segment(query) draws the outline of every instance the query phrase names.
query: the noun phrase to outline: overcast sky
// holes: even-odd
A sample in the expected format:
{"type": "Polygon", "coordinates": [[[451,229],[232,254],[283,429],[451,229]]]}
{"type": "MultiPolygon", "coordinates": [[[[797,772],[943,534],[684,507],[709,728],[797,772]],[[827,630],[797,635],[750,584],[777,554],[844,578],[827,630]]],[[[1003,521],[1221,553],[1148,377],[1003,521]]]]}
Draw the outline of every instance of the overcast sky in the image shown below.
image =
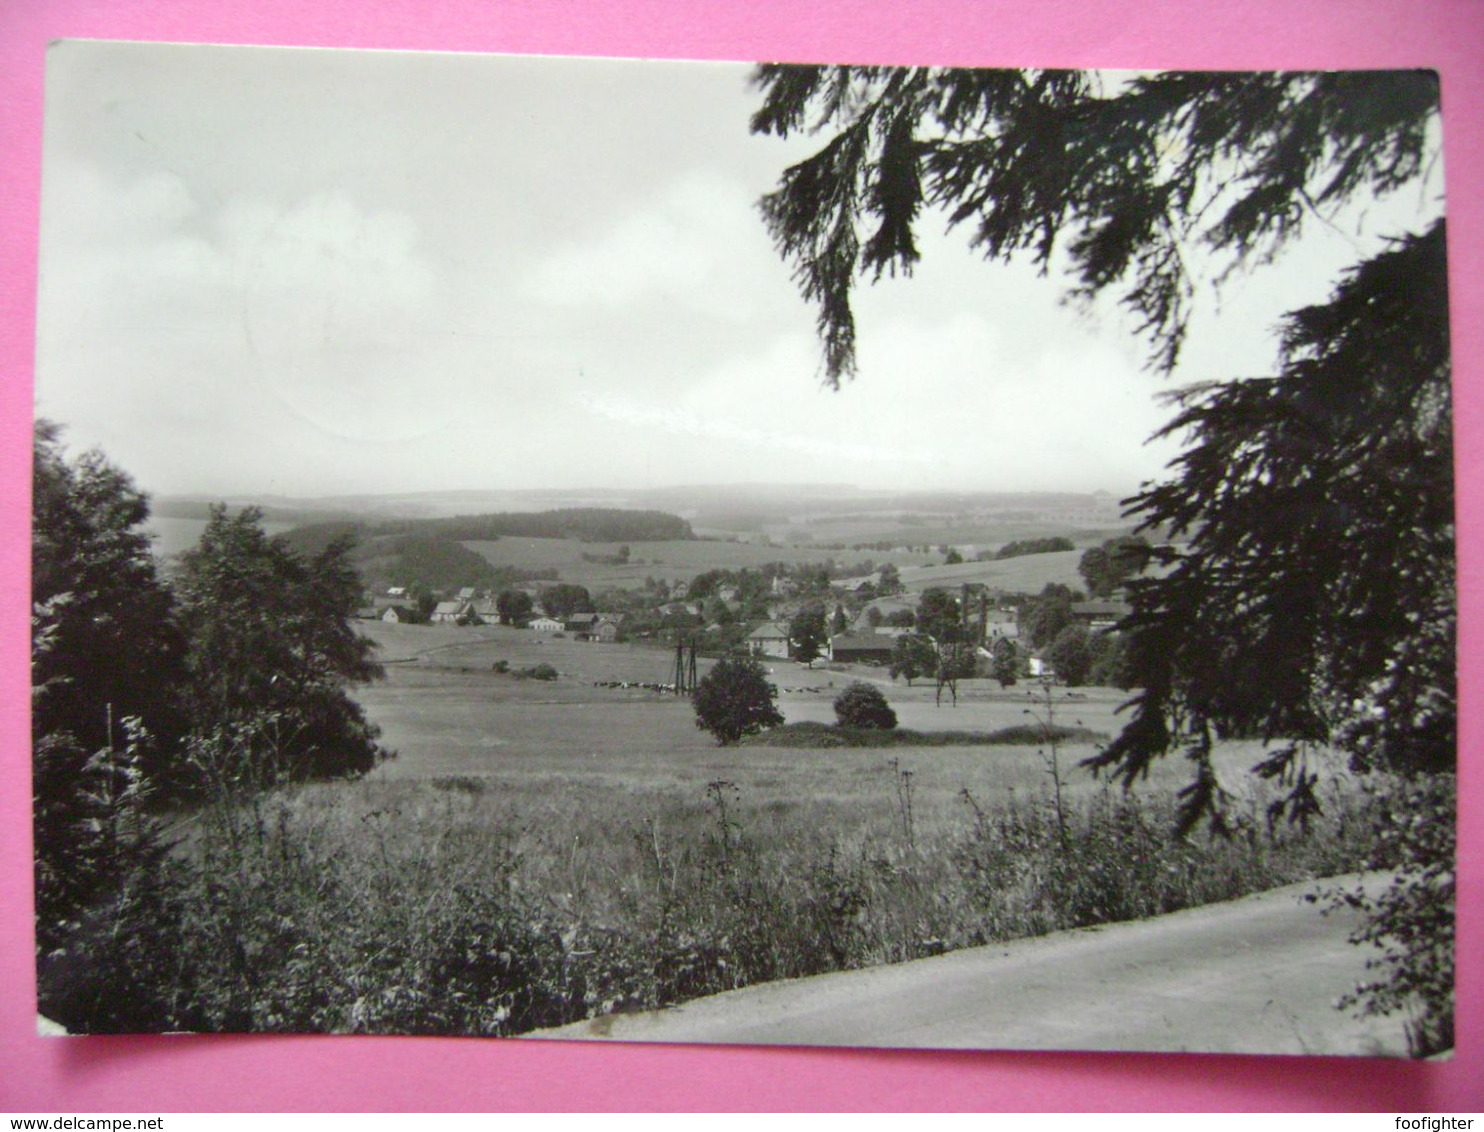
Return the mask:
{"type": "Polygon", "coordinates": [[[1323,297],[1337,267],[1357,257],[1351,238],[1323,233],[1276,270],[1240,282],[1203,310],[1174,380],[1143,372],[1144,347],[1112,308],[1084,317],[1059,305],[1059,283],[1023,266],[986,265],[928,217],[917,274],[858,292],[859,378],[836,394],[822,388],[813,317],[766,238],[755,201],[810,144],[749,136],[749,66],[65,42],[48,53],[37,413],[65,424],[70,447],[100,446],[151,493],[315,495],[457,489],[651,487],[702,483],[833,482],[887,488],[1128,490],[1157,473],[1174,449],[1143,444],[1167,415],[1154,394],[1191,380],[1268,372],[1275,352],[1267,328],[1279,311],[1323,297]]]}

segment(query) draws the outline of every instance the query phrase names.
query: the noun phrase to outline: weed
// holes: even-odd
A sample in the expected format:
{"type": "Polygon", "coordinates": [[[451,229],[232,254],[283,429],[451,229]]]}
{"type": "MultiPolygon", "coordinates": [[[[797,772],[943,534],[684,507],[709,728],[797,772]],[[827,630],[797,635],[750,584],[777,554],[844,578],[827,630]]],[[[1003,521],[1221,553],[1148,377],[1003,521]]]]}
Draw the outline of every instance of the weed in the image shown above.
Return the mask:
{"type": "Polygon", "coordinates": [[[231,789],[202,804],[177,851],[142,868],[125,895],[104,906],[43,971],[42,1005],[75,1031],[118,1029],[510,1035],[616,1010],[653,1008],[754,983],[916,958],[950,949],[1092,923],[1146,916],[1352,867],[1368,829],[1349,795],[1329,801],[1308,838],[1269,830],[1258,797],[1238,837],[1169,841],[1175,801],[1104,790],[1088,796],[1014,793],[990,803],[964,788],[967,819],[923,811],[919,777],[894,761],[888,765],[894,811],[846,825],[818,810],[751,801],[734,782],[718,777],[687,799],[614,798],[604,807],[568,810],[549,800],[540,819],[514,823],[501,792],[470,778],[231,789]],[[127,944],[112,944],[118,924],[127,944]]]}

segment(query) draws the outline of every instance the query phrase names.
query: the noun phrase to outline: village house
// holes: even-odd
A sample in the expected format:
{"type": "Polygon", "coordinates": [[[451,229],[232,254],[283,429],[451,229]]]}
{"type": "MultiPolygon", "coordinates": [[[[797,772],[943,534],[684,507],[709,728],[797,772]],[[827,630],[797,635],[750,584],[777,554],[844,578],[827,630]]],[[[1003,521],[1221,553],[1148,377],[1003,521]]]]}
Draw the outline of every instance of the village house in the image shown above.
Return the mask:
{"type": "Polygon", "coordinates": [[[388,605],[379,617],[384,623],[403,624],[412,623],[415,619],[415,613],[410,607],[395,605],[388,605]]]}
{"type": "Polygon", "coordinates": [[[564,623],[548,616],[541,616],[529,622],[530,630],[540,633],[553,633],[563,631],[564,623]]]}
{"type": "Polygon", "coordinates": [[[454,600],[438,602],[430,616],[430,622],[447,624],[458,623],[468,613],[469,605],[465,602],[454,600]]]}
{"type": "Polygon", "coordinates": [[[832,587],[847,593],[860,594],[869,592],[873,593],[880,582],[880,571],[863,576],[837,579],[831,583],[832,587]]]}
{"type": "Polygon", "coordinates": [[[789,633],[787,627],[776,622],[768,622],[749,633],[746,643],[749,654],[755,656],[766,656],[784,659],[789,658],[789,633]]]}

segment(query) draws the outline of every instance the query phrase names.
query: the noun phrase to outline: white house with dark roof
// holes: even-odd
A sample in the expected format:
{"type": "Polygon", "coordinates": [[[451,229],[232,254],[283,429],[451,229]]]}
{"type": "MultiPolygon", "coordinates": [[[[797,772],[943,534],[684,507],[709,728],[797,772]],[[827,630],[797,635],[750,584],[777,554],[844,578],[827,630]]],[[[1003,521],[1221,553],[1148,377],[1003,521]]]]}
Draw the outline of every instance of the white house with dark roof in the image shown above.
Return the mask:
{"type": "Polygon", "coordinates": [[[456,600],[440,602],[436,605],[430,617],[430,621],[434,623],[456,623],[465,616],[469,609],[468,603],[456,600]]]}
{"type": "Polygon", "coordinates": [[[746,640],[748,652],[755,656],[761,655],[785,659],[789,658],[789,632],[787,627],[777,622],[768,622],[754,630],[746,640]]]}

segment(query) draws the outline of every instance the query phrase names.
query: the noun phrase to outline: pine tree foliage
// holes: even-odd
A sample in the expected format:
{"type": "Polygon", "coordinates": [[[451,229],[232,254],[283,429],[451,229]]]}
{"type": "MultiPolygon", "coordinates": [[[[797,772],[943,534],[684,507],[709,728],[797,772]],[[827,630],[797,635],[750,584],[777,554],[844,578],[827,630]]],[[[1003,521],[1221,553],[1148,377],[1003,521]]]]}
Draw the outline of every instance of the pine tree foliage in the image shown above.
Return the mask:
{"type": "MultiPolygon", "coordinates": [[[[1131,782],[1156,756],[1181,746],[1205,769],[1185,801],[1187,823],[1217,807],[1221,796],[1206,760],[1217,734],[1246,734],[1287,741],[1263,771],[1296,782],[1291,807],[1306,805],[1294,761],[1306,743],[1339,742],[1363,765],[1434,770],[1453,766],[1453,543],[1444,224],[1401,234],[1338,281],[1329,300],[1286,316],[1278,374],[1178,391],[1167,434],[1190,440],[1167,482],[1146,488],[1131,504],[1144,526],[1190,538],[1186,552],[1164,551],[1168,574],[1131,583],[1130,661],[1143,690],[1129,725],[1095,764],[1131,782]]],[[[1436,76],[1426,72],[1166,74],[1114,80],[1089,72],[762,66],[755,78],[764,93],[754,132],[829,134],[818,153],[787,170],[761,209],[805,296],[818,305],[826,378],[836,384],[854,371],[853,286],[917,262],[916,226],[929,207],[971,230],[974,245],[990,260],[1026,254],[1044,269],[1066,266],[1074,297],[1114,291],[1152,345],[1152,365],[1167,372],[1176,364],[1199,283],[1267,264],[1310,223],[1358,198],[1416,186],[1433,159],[1438,100],[1436,76]]]]}
{"type": "MultiPolygon", "coordinates": [[[[1166,479],[1128,501],[1142,529],[1176,541],[1157,550],[1164,572],[1128,581],[1122,674],[1138,689],[1129,724],[1090,764],[1131,785],[1162,755],[1183,749],[1195,769],[1179,810],[1182,833],[1206,816],[1221,831],[1228,820],[1211,752],[1219,737],[1257,736],[1270,744],[1257,772],[1288,787],[1268,816],[1305,824],[1320,807],[1307,754],[1321,744],[1347,750],[1355,767],[1428,781],[1456,770],[1456,615],[1445,227],[1423,200],[1417,224],[1389,232],[1332,284],[1328,299],[1286,315],[1276,373],[1173,391],[1174,418],[1162,433],[1188,442],[1166,479]]],[[[751,124],[755,133],[822,135],[817,153],[788,169],[760,207],[769,230],[806,299],[817,306],[826,382],[836,386],[855,372],[856,327],[850,297],[858,281],[911,270],[919,256],[915,230],[928,209],[970,232],[973,246],[992,262],[1020,257],[1067,274],[1073,299],[1114,294],[1150,345],[1152,369],[1173,373],[1202,290],[1271,263],[1308,227],[1403,189],[1421,194],[1437,156],[1438,76],[1428,72],[1179,74],[1115,78],[1079,72],[763,66],[754,77],[764,96],[751,124]]],[[[1406,842],[1396,889],[1370,911],[1368,940],[1391,947],[1392,973],[1360,991],[1381,1012],[1419,1001],[1425,1011],[1423,1052],[1451,1043],[1452,949],[1418,946],[1418,939],[1451,937],[1454,860],[1447,838],[1406,842]]],[[[1408,823],[1437,820],[1436,808],[1410,813],[1408,823]]],[[[1425,785],[1395,797],[1429,796],[1425,785]]]]}
{"type": "Polygon", "coordinates": [[[1066,253],[1074,294],[1087,297],[1112,288],[1154,346],[1153,364],[1170,371],[1179,357],[1198,283],[1271,261],[1310,219],[1363,193],[1387,194],[1416,181],[1432,158],[1429,142],[1438,107],[1437,75],[1423,72],[1305,73],[1170,73],[1119,81],[1091,72],[764,65],[754,75],[764,100],[752,119],[753,132],[786,136],[804,132],[832,135],[816,154],[789,168],[761,205],[768,228],[806,298],[817,305],[827,381],[836,384],[855,369],[855,323],[849,296],[858,279],[910,272],[920,256],[914,230],[926,208],[942,212],[950,226],[968,227],[974,247],[994,261],[1024,253],[1046,270],[1058,248],[1066,253]]]}
{"type": "Polygon", "coordinates": [[[139,718],[156,735],[172,734],[178,726],[171,685],[180,677],[180,641],[174,626],[171,593],[157,574],[146,524],[149,514],[148,501],[127,475],[94,450],[70,459],[63,448],[59,426],[39,420],[35,430],[33,488],[32,620],[33,738],[66,732],[85,750],[95,750],[114,741],[110,726],[129,716],[139,718]]]}
{"type": "MultiPolygon", "coordinates": [[[[1280,376],[1185,389],[1174,397],[1179,412],[1164,431],[1189,433],[1193,444],[1175,463],[1175,476],[1135,497],[1133,511],[1189,539],[1165,577],[1129,582],[1134,612],[1127,622],[1133,665],[1143,684],[1130,724],[1096,760],[1130,782],[1176,741],[1199,763],[1207,760],[1213,737],[1226,733],[1285,741],[1262,771],[1303,785],[1295,766],[1305,744],[1336,743],[1348,751],[1359,769],[1437,772],[1455,768],[1456,673],[1452,461],[1443,231],[1441,223],[1405,239],[1346,274],[1329,302],[1289,315],[1280,376]],[[1175,718],[1186,722],[1179,735],[1168,726],[1175,718]]],[[[1188,821],[1217,804],[1218,796],[1198,789],[1187,798],[1188,821]]],[[[1302,788],[1289,798],[1290,810],[1310,804],[1302,788]]]]}

